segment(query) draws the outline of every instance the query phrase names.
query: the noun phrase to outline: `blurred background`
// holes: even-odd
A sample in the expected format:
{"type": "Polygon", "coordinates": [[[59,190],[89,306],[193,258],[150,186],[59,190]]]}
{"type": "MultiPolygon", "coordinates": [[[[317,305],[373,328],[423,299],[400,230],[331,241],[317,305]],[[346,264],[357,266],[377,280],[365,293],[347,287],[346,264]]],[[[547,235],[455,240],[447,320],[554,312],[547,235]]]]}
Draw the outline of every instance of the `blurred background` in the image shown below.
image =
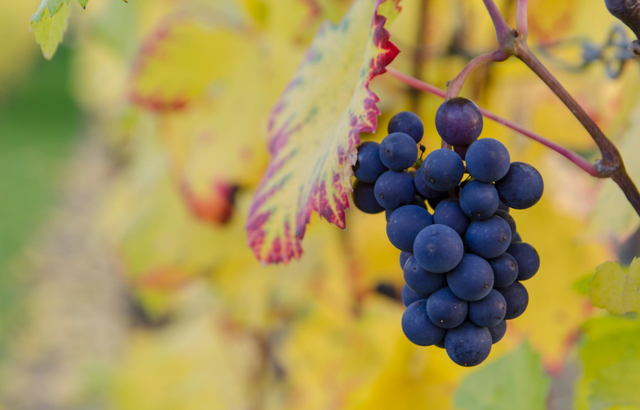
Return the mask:
{"type": "MultiPolygon", "coordinates": [[[[528,285],[531,302],[525,315],[510,323],[506,337],[495,346],[487,363],[475,369],[458,368],[438,347],[418,348],[406,340],[400,328],[402,275],[398,265],[398,252],[386,241],[384,216],[348,211],[346,232],[314,217],[304,242],[305,256],[285,266],[261,266],[246,245],[244,223],[251,198],[267,165],[266,128],[269,112],[290,79],[321,22],[339,21],[352,3],[345,0],[91,0],[84,11],[74,0],[67,6],[71,16],[64,40],[51,61],[45,60],[28,26],[39,0],[4,1],[0,9],[0,231],[0,409],[244,410],[277,409],[640,409],[640,325],[634,315],[617,317],[590,306],[587,287],[597,265],[612,259],[628,265],[639,250],[638,218],[612,182],[592,179],[556,153],[489,121],[483,134],[507,143],[513,159],[532,163],[545,177],[545,197],[534,209],[516,213],[519,233],[541,253],[542,269],[528,285]]],[[[640,80],[638,63],[625,52],[631,33],[607,13],[603,0],[530,0],[531,43],[535,51],[622,150],[633,179],[640,182],[640,80]]],[[[443,88],[469,59],[496,46],[493,28],[480,0],[402,0],[403,12],[387,29],[402,52],[391,66],[443,88]]],[[[595,160],[599,153],[586,132],[546,87],[516,59],[476,70],[461,93],[486,108],[522,124],[595,160]]],[[[407,108],[419,113],[425,124],[428,151],[440,145],[433,118],[441,99],[411,90],[389,76],[379,76],[371,86],[381,99],[380,132],[361,138],[382,140],[389,117],[407,108]]],[[[504,0],[497,4],[513,24],[516,1],[504,0]]]]}

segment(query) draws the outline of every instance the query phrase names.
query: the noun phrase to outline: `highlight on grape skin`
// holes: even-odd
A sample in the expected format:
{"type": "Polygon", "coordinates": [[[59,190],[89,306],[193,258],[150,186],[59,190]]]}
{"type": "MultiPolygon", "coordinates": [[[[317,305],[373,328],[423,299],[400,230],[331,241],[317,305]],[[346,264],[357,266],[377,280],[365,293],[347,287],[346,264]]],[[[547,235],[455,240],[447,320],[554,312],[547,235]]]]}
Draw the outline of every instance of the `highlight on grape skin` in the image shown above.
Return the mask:
{"type": "Polygon", "coordinates": [[[540,256],[531,244],[522,242],[511,208],[526,209],[538,202],[544,190],[543,178],[533,166],[520,162],[513,162],[505,145],[493,138],[479,138],[483,128],[482,116],[474,102],[461,98],[444,102],[435,117],[436,128],[445,141],[456,149],[443,148],[430,151],[421,163],[417,143],[423,140],[424,127],[413,113],[401,112],[392,118],[388,126],[389,135],[379,145],[370,141],[362,143],[354,173],[356,177],[361,174],[367,181],[356,180],[354,187],[354,204],[359,210],[370,214],[385,211],[387,236],[392,245],[400,250],[400,265],[405,283],[401,293],[402,302],[406,308],[402,321],[402,329],[409,340],[418,345],[445,349],[453,363],[466,367],[479,365],[489,356],[492,344],[498,343],[507,331],[507,321],[515,319],[525,313],[529,300],[528,292],[521,282],[532,279],[540,267],[540,256]],[[374,147],[379,148],[378,157],[374,155],[374,147]]]}

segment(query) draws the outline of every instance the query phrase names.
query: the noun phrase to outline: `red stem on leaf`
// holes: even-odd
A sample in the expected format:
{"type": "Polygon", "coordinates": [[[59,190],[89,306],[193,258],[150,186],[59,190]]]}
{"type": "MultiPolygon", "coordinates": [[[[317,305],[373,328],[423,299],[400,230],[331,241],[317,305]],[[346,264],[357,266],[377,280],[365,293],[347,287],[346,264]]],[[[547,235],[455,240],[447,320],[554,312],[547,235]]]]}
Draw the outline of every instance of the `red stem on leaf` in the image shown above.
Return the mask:
{"type": "MultiPolygon", "coordinates": [[[[542,144],[562,155],[590,175],[594,177],[601,177],[595,166],[588,161],[569,149],[558,144],[520,125],[499,116],[481,107],[481,111],[484,116],[542,144]]],[[[387,67],[388,73],[395,78],[410,86],[425,92],[438,96],[442,98],[446,98],[446,92],[439,88],[414,78],[391,67],[387,67]]]]}

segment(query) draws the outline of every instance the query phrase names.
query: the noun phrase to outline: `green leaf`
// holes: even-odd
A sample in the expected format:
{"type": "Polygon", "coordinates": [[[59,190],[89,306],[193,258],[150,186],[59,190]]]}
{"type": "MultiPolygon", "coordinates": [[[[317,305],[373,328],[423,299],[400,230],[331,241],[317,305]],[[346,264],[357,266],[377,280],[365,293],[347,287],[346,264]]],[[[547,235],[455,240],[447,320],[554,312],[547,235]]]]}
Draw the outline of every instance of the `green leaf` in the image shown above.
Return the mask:
{"type": "Polygon", "coordinates": [[[476,372],[463,379],[455,397],[456,408],[467,410],[541,410],[546,409],[546,400],[550,385],[550,378],[545,374],[540,356],[530,348],[529,343],[523,343],[516,351],[482,367],[476,372]]]}
{"type": "Polygon", "coordinates": [[[587,321],[583,327],[584,338],[580,346],[579,355],[582,362],[583,375],[577,386],[575,409],[580,410],[600,410],[609,409],[614,406],[640,406],[640,395],[637,390],[640,385],[640,343],[640,321],[622,317],[607,316],[587,321]]]}
{"type": "Polygon", "coordinates": [[[640,309],[640,260],[635,257],[626,273],[618,263],[612,262],[607,262],[601,265],[596,268],[596,273],[590,284],[590,296],[593,305],[600,308],[605,308],[611,313],[621,315],[630,312],[638,312],[640,309]]]}
{"type": "Polygon", "coordinates": [[[55,53],[59,44],[63,40],[63,35],[67,27],[69,15],[69,0],[43,0],[38,10],[32,17],[30,25],[30,29],[34,32],[36,41],[41,47],[44,57],[50,60],[55,53]]]}

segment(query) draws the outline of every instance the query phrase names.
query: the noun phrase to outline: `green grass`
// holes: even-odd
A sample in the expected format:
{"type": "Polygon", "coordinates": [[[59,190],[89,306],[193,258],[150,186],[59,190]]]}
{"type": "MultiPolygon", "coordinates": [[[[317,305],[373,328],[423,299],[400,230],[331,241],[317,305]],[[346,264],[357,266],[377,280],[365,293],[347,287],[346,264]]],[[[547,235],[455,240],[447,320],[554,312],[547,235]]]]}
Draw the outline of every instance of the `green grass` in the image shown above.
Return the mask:
{"type": "Polygon", "coordinates": [[[61,48],[51,62],[42,61],[34,69],[28,79],[3,98],[3,103],[0,107],[0,343],[6,341],[12,323],[17,323],[21,312],[20,303],[26,290],[19,271],[10,268],[12,264],[24,251],[41,225],[45,222],[54,205],[56,189],[60,183],[60,176],[79,130],[79,112],[69,94],[70,52],[61,48]]]}

